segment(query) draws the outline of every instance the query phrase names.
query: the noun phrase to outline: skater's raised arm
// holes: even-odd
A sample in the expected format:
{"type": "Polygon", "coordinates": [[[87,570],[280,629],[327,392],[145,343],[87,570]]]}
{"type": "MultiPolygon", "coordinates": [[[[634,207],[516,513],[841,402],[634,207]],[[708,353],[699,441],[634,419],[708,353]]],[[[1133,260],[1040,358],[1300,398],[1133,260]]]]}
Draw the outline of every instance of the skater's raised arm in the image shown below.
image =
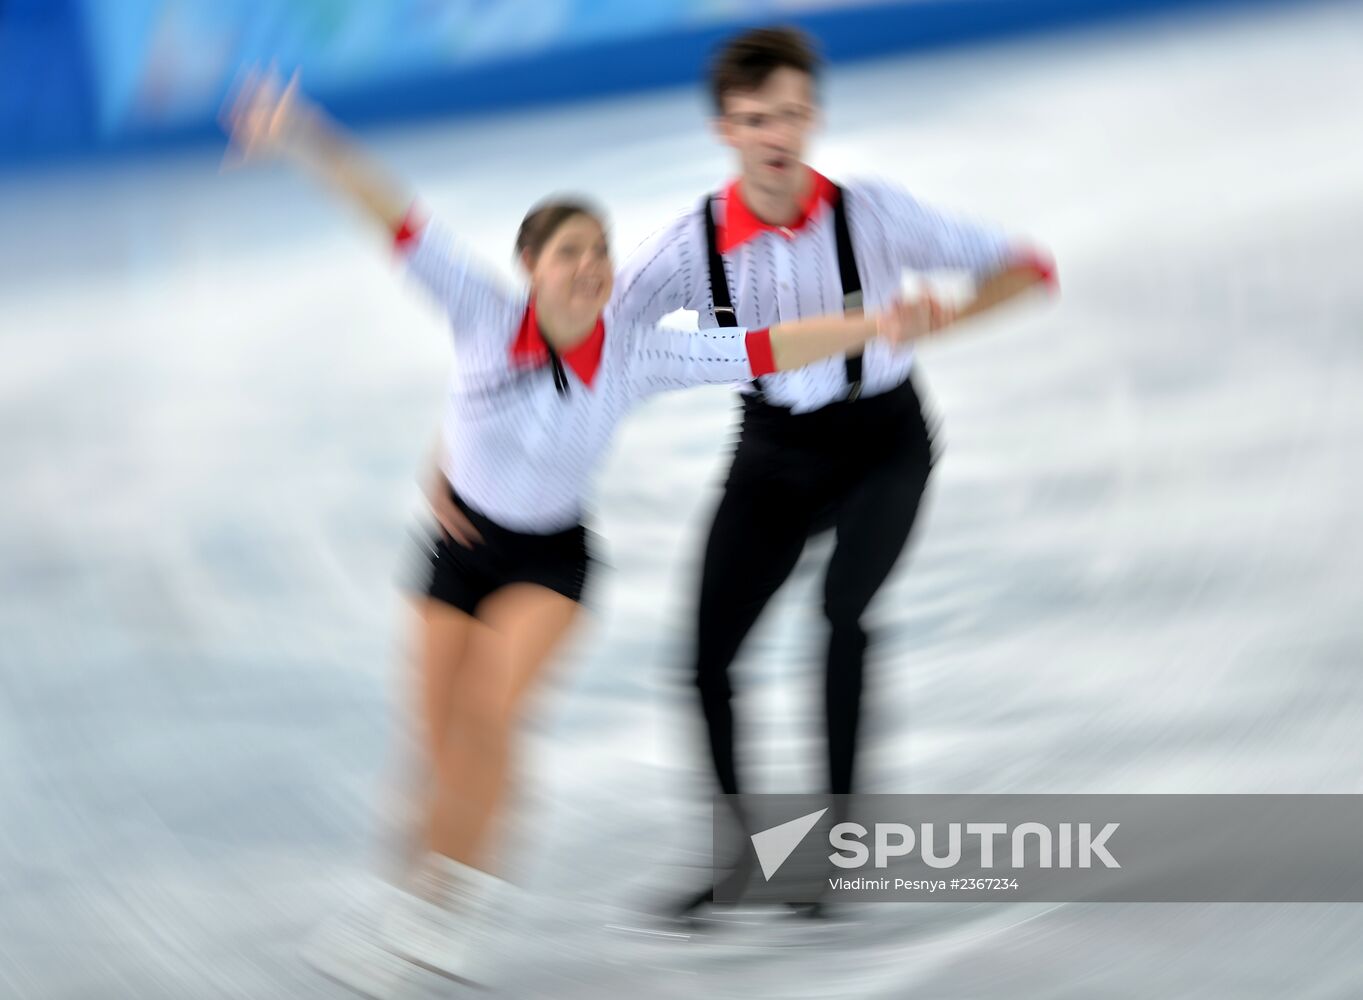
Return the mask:
{"type": "Polygon", "coordinates": [[[1055,295],[1059,289],[1054,260],[1048,251],[1036,245],[1014,240],[1007,241],[1007,248],[994,268],[976,272],[973,298],[958,307],[957,320],[964,320],[991,310],[1021,295],[1031,289],[1038,288],[1055,295]]]}
{"type": "Polygon", "coordinates": [[[1010,262],[977,283],[973,296],[956,310],[956,323],[985,313],[1021,295],[1030,289],[1041,287],[1053,293],[1058,290],[1053,264],[1045,254],[1036,250],[1018,250],[1010,262]]]}
{"type": "Polygon", "coordinates": [[[892,251],[900,267],[925,272],[945,270],[968,271],[976,283],[972,297],[956,311],[957,322],[977,316],[999,306],[1036,287],[1058,291],[1054,262],[1046,251],[1012,238],[997,228],[946,213],[922,203],[903,190],[886,182],[856,185],[852,211],[864,211],[873,215],[874,229],[892,251]]]}
{"type": "Polygon", "coordinates": [[[297,73],[285,86],[277,75],[253,73],[247,76],[225,109],[221,121],[233,144],[224,165],[230,166],[271,158],[286,159],[313,172],[353,203],[394,238],[399,236],[413,201],[402,184],[392,178],[362,151],[324,111],[301,93],[297,73]]]}
{"type": "Polygon", "coordinates": [[[500,337],[523,307],[524,299],[509,292],[475,257],[466,245],[441,225],[418,217],[407,189],[384,170],[299,90],[297,74],[285,87],[276,75],[248,76],[223,115],[223,125],[233,140],[227,165],[270,158],[285,158],[323,179],[387,232],[405,256],[408,271],[431,293],[449,316],[456,342],[500,337]]]}

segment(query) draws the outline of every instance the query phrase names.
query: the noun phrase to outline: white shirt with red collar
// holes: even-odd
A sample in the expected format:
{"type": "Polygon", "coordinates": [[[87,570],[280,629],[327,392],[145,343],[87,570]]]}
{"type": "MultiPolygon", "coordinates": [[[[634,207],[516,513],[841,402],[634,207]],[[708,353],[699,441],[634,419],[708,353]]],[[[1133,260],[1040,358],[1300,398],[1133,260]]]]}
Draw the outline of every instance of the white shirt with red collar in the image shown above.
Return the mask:
{"type": "Polygon", "coordinates": [[[513,291],[485,271],[467,247],[437,222],[403,226],[397,237],[409,271],[446,311],[456,351],[445,416],[443,469],[458,493],[471,506],[505,528],[544,535],[570,527],[580,521],[593,476],[610,443],[616,424],[637,402],[653,393],[696,385],[738,383],[774,370],[768,330],[736,328],[697,333],[642,322],[621,311],[613,298],[590,335],[561,356],[567,391],[562,391],[551,371],[550,353],[536,323],[534,304],[525,291],[513,291]]]}
{"type": "MultiPolygon", "coordinates": [[[[771,226],[758,219],[745,204],[735,181],[716,197],[717,238],[739,327],[756,328],[841,311],[843,299],[832,206],[837,190],[831,181],[811,169],[811,184],[798,218],[786,226],[771,226]]],[[[1012,264],[1028,264],[1050,282],[1052,271],[1045,255],[1007,238],[1000,230],[950,216],[922,204],[895,185],[870,181],[844,184],[848,225],[867,312],[882,308],[899,293],[905,272],[967,271],[978,282],[1012,264]]],[[[638,322],[650,323],[679,308],[696,312],[703,333],[718,328],[711,296],[704,219],[696,205],[642,243],[617,274],[618,310],[638,322]]],[[[802,368],[763,377],[761,386],[769,403],[806,413],[847,397],[845,359],[835,356],[802,368]]],[[[908,376],[914,360],[912,348],[875,340],[863,352],[862,396],[889,391],[908,376]]]]}

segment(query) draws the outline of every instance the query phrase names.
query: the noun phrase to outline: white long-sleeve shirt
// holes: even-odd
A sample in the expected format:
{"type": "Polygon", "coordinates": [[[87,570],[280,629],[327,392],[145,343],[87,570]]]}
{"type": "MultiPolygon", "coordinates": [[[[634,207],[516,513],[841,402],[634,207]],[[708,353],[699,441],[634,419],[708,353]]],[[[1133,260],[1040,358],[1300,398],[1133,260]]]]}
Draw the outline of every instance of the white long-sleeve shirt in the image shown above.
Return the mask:
{"type": "MultiPolygon", "coordinates": [[[[617,423],[640,400],[656,392],[702,384],[738,383],[771,369],[769,332],[739,328],[709,330],[701,334],[642,322],[621,311],[618,299],[610,301],[594,334],[601,351],[587,385],[565,353],[568,392],[561,395],[548,366],[523,349],[541,347],[526,291],[513,291],[485,272],[466,246],[437,222],[427,222],[405,245],[409,272],[431,293],[448,316],[455,352],[445,417],[443,469],[458,493],[473,507],[504,527],[528,533],[552,533],[579,522],[592,478],[608,448],[617,423]]],[[[590,354],[593,344],[583,343],[582,352],[590,354]]]]}
{"type": "MultiPolygon", "coordinates": [[[[843,294],[837,257],[830,183],[816,172],[804,216],[790,227],[771,227],[758,222],[740,201],[732,184],[715,199],[719,241],[738,327],[754,328],[842,311],[843,294]]],[[[905,271],[965,271],[979,281],[1009,265],[1016,256],[1029,256],[997,229],[945,214],[922,204],[898,187],[884,182],[855,182],[844,185],[849,230],[867,312],[881,308],[898,294],[905,271]]],[[[705,335],[718,327],[711,296],[704,219],[697,204],[643,242],[617,273],[617,309],[634,322],[648,324],[677,309],[693,310],[705,335]]],[[[763,393],[770,402],[802,413],[846,398],[845,360],[839,356],[762,378],[763,393]]],[[[914,361],[912,348],[874,340],[863,352],[862,394],[868,396],[890,390],[906,378],[914,361]]]]}

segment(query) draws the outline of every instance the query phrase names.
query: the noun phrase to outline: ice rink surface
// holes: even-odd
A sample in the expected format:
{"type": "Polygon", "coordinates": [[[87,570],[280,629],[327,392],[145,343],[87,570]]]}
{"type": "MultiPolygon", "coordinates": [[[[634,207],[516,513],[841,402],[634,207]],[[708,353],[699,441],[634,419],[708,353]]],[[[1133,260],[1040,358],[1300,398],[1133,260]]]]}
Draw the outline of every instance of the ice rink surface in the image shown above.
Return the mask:
{"type": "MultiPolygon", "coordinates": [[[[879,634],[868,693],[865,790],[905,792],[1363,792],[1363,504],[1363,5],[1328,2],[1201,18],[1172,18],[839,68],[826,83],[827,125],[811,160],[832,177],[889,176],[931,203],[997,221],[1054,249],[1064,292],[921,351],[919,374],[943,420],[944,452],[912,552],[872,610],[879,634]]],[[[421,505],[414,479],[431,448],[449,356],[440,320],[397,275],[385,247],[303,179],[274,168],[220,176],[213,150],[0,182],[0,803],[0,998],[48,1000],[345,996],[297,961],[297,942],[366,874],[391,868],[404,759],[406,613],[397,587],[421,505]]],[[[506,869],[542,897],[507,968],[507,995],[524,997],[1341,998],[1363,996],[1363,908],[1338,905],[883,905],[826,928],[769,920],[680,945],[614,935],[602,923],[698,877],[707,840],[706,786],[683,672],[696,558],[734,427],[732,393],[706,389],[661,399],[631,420],[602,479],[593,523],[605,540],[593,614],[538,704],[506,869]]],[[[726,177],[727,161],[690,90],[366,135],[435,208],[509,271],[513,231],[528,204],[554,189],[587,189],[612,208],[617,255],[726,177]]],[[[752,640],[738,675],[756,790],[815,790],[819,575],[828,540],[818,540],[752,640]]]]}

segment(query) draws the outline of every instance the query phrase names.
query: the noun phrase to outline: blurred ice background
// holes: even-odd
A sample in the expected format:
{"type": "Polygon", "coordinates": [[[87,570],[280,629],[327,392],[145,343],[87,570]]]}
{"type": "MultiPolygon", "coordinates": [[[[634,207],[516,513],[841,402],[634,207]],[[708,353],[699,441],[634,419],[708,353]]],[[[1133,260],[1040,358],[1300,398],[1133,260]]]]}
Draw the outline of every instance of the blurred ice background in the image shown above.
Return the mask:
{"type": "MultiPolygon", "coordinates": [[[[877,601],[865,771],[868,792],[1363,792],[1363,573],[1363,282],[1363,5],[1307,2],[1169,15],[858,62],[831,72],[814,164],[833,176],[887,175],[932,202],[1000,221],[1053,247],[1064,294],[921,352],[921,376],[943,418],[946,446],[912,555],[877,601]]],[[[295,958],[298,940],[366,874],[393,864],[404,770],[406,613],[397,586],[422,506],[415,479],[432,445],[448,356],[440,321],[398,277],[384,245],[303,179],[276,169],[219,176],[217,146],[188,144],[149,154],[10,172],[0,183],[0,803],[0,997],[28,998],[341,997],[295,958]]],[[[708,789],[683,670],[697,555],[735,424],[732,394],[708,389],[662,399],[632,419],[601,482],[595,525],[606,541],[593,615],[539,703],[507,869],[556,904],[528,918],[520,962],[508,963],[508,995],[531,997],[1355,997],[1363,994],[1357,905],[881,905],[842,925],[773,921],[674,946],[610,933],[599,919],[688,886],[704,872],[708,789]]],[[[364,138],[509,274],[511,237],[525,207],[548,190],[586,189],[612,208],[616,255],[727,176],[695,86],[370,130],[364,138]]],[[[753,637],[738,674],[757,788],[792,792],[817,788],[818,601],[821,539],[753,637]]]]}

